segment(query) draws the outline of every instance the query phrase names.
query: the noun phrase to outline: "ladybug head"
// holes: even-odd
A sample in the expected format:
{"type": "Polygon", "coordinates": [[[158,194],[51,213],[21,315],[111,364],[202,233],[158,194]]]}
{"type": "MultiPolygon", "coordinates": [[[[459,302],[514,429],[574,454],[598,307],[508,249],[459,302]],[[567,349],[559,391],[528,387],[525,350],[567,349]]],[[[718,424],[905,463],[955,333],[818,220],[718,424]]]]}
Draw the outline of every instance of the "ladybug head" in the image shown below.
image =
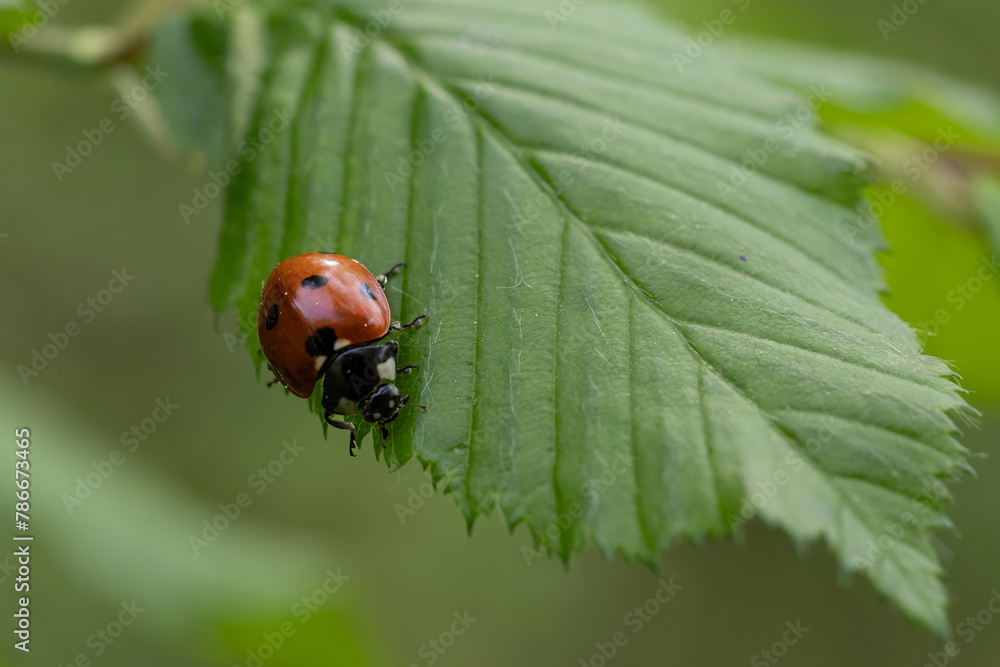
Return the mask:
{"type": "Polygon", "coordinates": [[[401,396],[396,386],[389,382],[380,386],[371,394],[358,404],[358,410],[363,418],[368,422],[384,424],[394,421],[397,417],[400,410],[406,403],[410,396],[401,396]]]}

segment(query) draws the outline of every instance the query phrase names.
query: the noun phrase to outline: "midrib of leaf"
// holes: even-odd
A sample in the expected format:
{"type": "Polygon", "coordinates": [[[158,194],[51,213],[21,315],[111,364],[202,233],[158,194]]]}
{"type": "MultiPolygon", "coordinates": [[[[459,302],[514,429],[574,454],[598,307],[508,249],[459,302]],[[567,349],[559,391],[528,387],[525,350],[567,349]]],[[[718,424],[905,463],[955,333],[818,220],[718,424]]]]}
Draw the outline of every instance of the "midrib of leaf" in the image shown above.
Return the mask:
{"type": "MultiPolygon", "coordinates": [[[[554,359],[552,379],[553,389],[553,409],[554,448],[555,452],[552,468],[552,482],[554,502],[558,514],[565,512],[567,504],[558,484],[558,472],[560,468],[560,412],[558,408],[560,401],[559,381],[561,364],[559,350],[561,305],[564,300],[564,293],[567,252],[572,217],[564,216],[563,226],[560,235],[560,250],[557,262],[558,270],[558,286],[556,294],[556,307],[554,333],[554,347],[557,352],[553,355],[554,359]]],[[[566,561],[572,549],[573,533],[576,527],[572,525],[570,529],[559,533],[559,552],[566,561]]],[[[548,189],[548,185],[544,184],[544,189],[548,189]]],[[[636,516],[641,517],[641,510],[636,516]]],[[[535,176],[539,176],[535,171],[535,176]]]]}
{"type": "MultiPolygon", "coordinates": [[[[476,271],[475,276],[477,281],[475,315],[474,325],[478,325],[482,308],[482,297],[484,290],[482,265],[483,231],[483,204],[484,200],[482,172],[483,168],[483,157],[482,136],[477,132],[473,137],[475,145],[475,163],[477,175],[476,231],[476,271]]],[[[473,468],[475,453],[474,445],[478,412],[478,401],[474,398],[480,395],[480,375],[478,371],[481,363],[481,336],[475,335],[475,353],[473,359],[473,401],[470,413],[468,436],[466,441],[467,461],[463,482],[465,494],[465,508],[477,507],[471,484],[472,475],[468,472],[473,468]]],[[[470,530],[476,513],[466,508],[466,514],[470,530]]]]}
{"type": "MultiPolygon", "coordinates": [[[[403,261],[406,266],[410,266],[411,236],[414,218],[414,195],[415,179],[409,178],[407,182],[407,202],[406,223],[403,261]]],[[[418,139],[419,117],[418,112],[423,102],[424,91],[420,85],[415,87],[410,115],[410,132],[408,145],[413,146],[418,139]]],[[[406,295],[409,291],[409,273],[404,271],[402,278],[404,288],[400,291],[406,295]]],[[[400,452],[394,452],[396,456],[406,460],[412,456],[413,451],[407,451],[400,456],[400,452]]]]}
{"type": "MultiPolygon", "coordinates": [[[[713,492],[715,496],[715,503],[718,507],[718,525],[724,525],[725,521],[719,488],[718,474],[715,470],[710,431],[708,423],[708,414],[705,403],[706,391],[704,380],[705,369],[712,367],[705,362],[685,337],[685,342],[693,355],[704,364],[699,367],[697,383],[699,396],[699,408],[701,420],[701,424],[704,440],[706,457],[709,463],[712,474],[713,492]]],[[[678,332],[682,337],[684,335],[678,332]]]]}

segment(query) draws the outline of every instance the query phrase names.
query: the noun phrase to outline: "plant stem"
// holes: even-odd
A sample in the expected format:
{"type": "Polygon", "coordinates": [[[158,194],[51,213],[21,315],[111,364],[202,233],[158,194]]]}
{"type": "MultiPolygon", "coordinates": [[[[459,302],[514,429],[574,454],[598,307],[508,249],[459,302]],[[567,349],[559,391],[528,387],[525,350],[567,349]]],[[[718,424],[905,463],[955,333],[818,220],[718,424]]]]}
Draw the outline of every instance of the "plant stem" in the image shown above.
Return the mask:
{"type": "Polygon", "coordinates": [[[31,39],[19,44],[17,51],[5,41],[0,46],[0,57],[9,59],[18,57],[62,67],[100,69],[118,64],[135,62],[146,47],[151,30],[164,16],[174,11],[196,4],[197,0],[146,0],[125,13],[115,26],[49,26],[42,29],[31,39]]]}

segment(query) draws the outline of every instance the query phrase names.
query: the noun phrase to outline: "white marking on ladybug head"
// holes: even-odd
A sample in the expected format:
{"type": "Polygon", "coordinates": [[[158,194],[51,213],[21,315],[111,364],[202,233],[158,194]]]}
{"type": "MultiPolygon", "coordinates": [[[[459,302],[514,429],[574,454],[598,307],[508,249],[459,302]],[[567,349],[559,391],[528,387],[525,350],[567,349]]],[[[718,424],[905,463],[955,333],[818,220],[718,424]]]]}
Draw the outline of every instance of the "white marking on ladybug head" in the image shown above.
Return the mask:
{"type": "Polygon", "coordinates": [[[376,368],[380,379],[391,381],[395,379],[396,371],[396,362],[394,358],[390,358],[380,364],[378,364],[376,368]]]}
{"type": "Polygon", "coordinates": [[[356,403],[345,398],[341,398],[336,407],[333,413],[344,415],[354,414],[356,411],[356,403]]]}
{"type": "Polygon", "coordinates": [[[390,402],[389,400],[388,406],[391,408],[395,408],[396,404],[395,401],[391,400],[390,402]]]}
{"type": "Polygon", "coordinates": [[[334,350],[337,351],[351,345],[351,341],[344,339],[337,339],[334,345],[334,350]]]}
{"type": "Polygon", "coordinates": [[[315,357],[315,368],[318,372],[320,369],[327,360],[327,356],[321,356],[323,355],[315,357]]]}
{"type": "Polygon", "coordinates": [[[381,413],[374,413],[373,416],[376,420],[378,420],[382,418],[382,417],[381,413]]]}

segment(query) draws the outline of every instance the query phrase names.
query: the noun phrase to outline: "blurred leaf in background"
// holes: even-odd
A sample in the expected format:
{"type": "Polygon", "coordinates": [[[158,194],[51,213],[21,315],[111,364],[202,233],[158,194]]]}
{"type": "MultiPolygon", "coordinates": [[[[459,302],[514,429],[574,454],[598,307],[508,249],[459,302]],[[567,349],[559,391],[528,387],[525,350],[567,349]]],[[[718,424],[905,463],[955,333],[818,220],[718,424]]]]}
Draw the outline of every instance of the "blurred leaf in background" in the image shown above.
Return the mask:
{"type": "Polygon", "coordinates": [[[1000,324],[1000,287],[995,244],[990,248],[996,225],[995,179],[1000,172],[1000,96],[988,89],[950,79],[911,65],[882,58],[844,53],[796,44],[743,40],[727,46],[747,69],[805,92],[815,86],[829,87],[831,99],[819,109],[828,130],[874,155],[880,180],[867,193],[888,240],[891,251],[882,258],[889,280],[888,305],[920,333],[928,353],[950,361],[962,376],[962,385],[978,398],[1000,403],[1000,355],[995,354],[993,333],[1000,324]]]}
{"type": "Polygon", "coordinates": [[[983,222],[986,228],[987,236],[991,243],[994,253],[1000,254],[1000,180],[994,177],[981,177],[975,184],[975,190],[974,194],[978,208],[981,212],[983,222]]]}
{"type": "Polygon", "coordinates": [[[35,12],[37,7],[28,0],[0,0],[0,37],[12,47],[16,48],[21,38],[20,31],[28,24],[34,25],[34,22],[40,18],[35,12]]]}
{"type": "MultiPolygon", "coordinates": [[[[73,662],[80,653],[96,663],[105,650],[111,652],[118,631],[124,639],[113,647],[119,661],[131,655],[134,664],[151,664],[148,657],[162,651],[177,664],[215,664],[215,660],[246,661],[248,651],[280,643],[271,639],[284,623],[291,628],[275,651],[273,664],[328,665],[374,665],[355,615],[356,585],[352,591],[350,568],[329,544],[303,535],[260,526],[235,496],[215,506],[188,497],[178,486],[151,470],[124,446],[108,452],[98,433],[85,430],[67,428],[51,419],[54,411],[72,419],[75,408],[27,397],[19,387],[3,381],[0,394],[11,398],[0,409],[0,421],[6,424],[32,424],[30,456],[32,525],[35,529],[32,600],[36,626],[32,658],[53,664],[73,662]],[[113,628],[104,635],[94,633],[117,620],[124,604],[132,619],[122,632],[113,628]],[[93,611],[86,619],[67,614],[82,597],[93,611]],[[51,641],[53,635],[69,640],[65,648],[51,641]],[[57,651],[75,648],[73,655],[57,651]]],[[[4,494],[13,497],[13,484],[4,481],[4,494]]]]}

